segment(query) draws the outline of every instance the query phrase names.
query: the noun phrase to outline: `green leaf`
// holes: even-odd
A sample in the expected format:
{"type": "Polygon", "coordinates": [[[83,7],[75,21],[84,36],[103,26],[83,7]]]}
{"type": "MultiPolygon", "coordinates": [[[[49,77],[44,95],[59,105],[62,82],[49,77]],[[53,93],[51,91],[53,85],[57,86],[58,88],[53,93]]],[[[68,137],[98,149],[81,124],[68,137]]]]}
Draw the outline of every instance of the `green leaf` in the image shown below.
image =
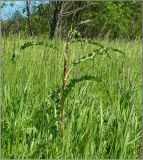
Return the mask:
{"type": "Polygon", "coordinates": [[[108,87],[107,87],[105,82],[101,77],[94,75],[84,74],[86,75],[82,75],[74,78],[70,80],[70,81],[66,86],[64,90],[64,94],[65,98],[67,97],[69,93],[70,93],[77,83],[84,81],[92,81],[97,82],[102,84],[100,85],[102,85],[104,89],[107,94],[107,96],[108,96],[111,103],[112,105],[112,100],[109,92],[108,87]]]}
{"type": "Polygon", "coordinates": [[[69,84],[67,85],[66,86],[64,92],[64,96],[67,97],[70,91],[75,87],[76,83],[78,83],[86,80],[90,80],[98,82],[102,82],[102,79],[99,77],[98,76],[85,74],[86,75],[82,75],[74,78],[70,80],[69,84]]]}
{"type": "Polygon", "coordinates": [[[12,54],[12,60],[15,61],[16,59],[16,57],[20,52],[21,51],[29,47],[36,45],[43,46],[48,46],[46,47],[54,49],[59,50],[58,47],[57,48],[54,44],[43,41],[37,41],[39,42],[35,41],[33,42],[27,42],[25,43],[16,50],[15,53],[12,54]]]}
{"type": "Polygon", "coordinates": [[[104,48],[101,48],[94,50],[85,56],[83,56],[77,60],[72,63],[72,67],[73,67],[81,63],[82,62],[84,62],[90,59],[94,59],[96,55],[103,55],[104,53],[108,54],[108,50],[110,49],[104,48]]]}
{"type": "Polygon", "coordinates": [[[118,49],[110,47],[106,47],[100,43],[94,41],[89,39],[76,39],[72,41],[72,43],[77,42],[86,43],[91,44],[96,46],[100,46],[98,47],[103,48],[104,52],[106,50],[108,50],[121,53],[121,54],[125,55],[126,54],[118,49]]]}

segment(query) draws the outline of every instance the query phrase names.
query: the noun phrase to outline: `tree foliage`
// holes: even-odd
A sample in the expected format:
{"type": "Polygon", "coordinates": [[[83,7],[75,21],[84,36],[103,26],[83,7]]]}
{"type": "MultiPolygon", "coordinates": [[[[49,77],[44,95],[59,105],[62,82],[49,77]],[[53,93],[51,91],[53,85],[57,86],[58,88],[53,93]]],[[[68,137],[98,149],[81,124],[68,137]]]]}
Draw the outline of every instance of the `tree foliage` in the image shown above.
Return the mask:
{"type": "MultiPolygon", "coordinates": [[[[51,1],[46,3],[43,1],[37,5],[36,3],[31,6],[31,20],[33,32],[34,35],[43,34],[49,34],[49,37],[53,37],[57,34],[65,38],[71,26],[72,26],[80,32],[82,37],[87,38],[95,38],[99,36],[103,37],[108,35],[111,38],[121,38],[134,39],[137,37],[141,37],[141,3],[136,1],[137,2],[122,2],[110,1],[106,2],[96,1],[92,2],[88,1],[62,1],[64,2],[56,1],[51,1]]],[[[12,18],[7,20],[2,20],[2,33],[5,34],[10,33],[27,32],[28,35],[28,29],[25,29],[27,18],[26,16],[21,16],[23,15],[16,10],[12,18]]]]}

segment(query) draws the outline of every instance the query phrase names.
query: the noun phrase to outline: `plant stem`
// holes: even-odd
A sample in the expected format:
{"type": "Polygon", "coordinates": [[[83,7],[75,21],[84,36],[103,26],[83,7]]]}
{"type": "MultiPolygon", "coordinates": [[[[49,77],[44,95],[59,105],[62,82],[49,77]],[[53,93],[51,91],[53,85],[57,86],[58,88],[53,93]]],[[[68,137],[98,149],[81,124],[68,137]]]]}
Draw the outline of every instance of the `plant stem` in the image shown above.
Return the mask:
{"type": "Polygon", "coordinates": [[[67,75],[68,71],[67,64],[67,57],[69,50],[69,48],[68,44],[69,46],[68,42],[65,47],[64,59],[63,72],[63,83],[61,97],[61,122],[62,130],[62,134],[63,136],[64,128],[64,104],[65,100],[64,91],[67,81],[67,75]]]}

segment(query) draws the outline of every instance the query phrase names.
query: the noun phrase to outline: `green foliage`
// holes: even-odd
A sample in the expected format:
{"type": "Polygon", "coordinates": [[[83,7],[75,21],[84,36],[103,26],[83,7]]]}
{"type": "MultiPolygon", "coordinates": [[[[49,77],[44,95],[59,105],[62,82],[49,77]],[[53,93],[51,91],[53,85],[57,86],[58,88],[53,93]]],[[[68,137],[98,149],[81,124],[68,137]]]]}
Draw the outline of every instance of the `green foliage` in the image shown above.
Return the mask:
{"type": "Polygon", "coordinates": [[[79,42],[83,44],[87,44],[86,43],[90,44],[101,47],[101,52],[103,48],[103,52],[104,51],[106,52],[110,50],[111,51],[119,52],[120,53],[124,55],[125,55],[125,53],[119,50],[112,47],[106,47],[100,43],[97,42],[93,40],[87,39],[82,39],[78,38],[80,39],[72,40],[72,42],[79,42]]]}
{"type": "MultiPolygon", "coordinates": [[[[94,81],[98,82],[102,82],[102,81],[101,77],[97,77],[99,76],[84,74],[86,75],[82,75],[74,78],[70,80],[70,82],[65,86],[64,93],[64,97],[66,98],[71,90],[75,87],[75,84],[86,80],[94,81]]],[[[54,91],[53,89],[53,91],[50,97],[51,97],[51,98],[55,103],[55,104],[59,105],[61,100],[61,96],[60,96],[62,89],[63,88],[58,86],[54,91]]]]}
{"type": "Polygon", "coordinates": [[[64,92],[64,96],[67,97],[70,91],[75,87],[76,83],[78,83],[84,81],[90,80],[91,81],[102,82],[103,81],[100,76],[99,78],[98,76],[85,74],[86,75],[82,75],[74,78],[70,80],[69,84],[66,85],[64,92]]]}
{"type": "MultiPolygon", "coordinates": [[[[59,112],[60,108],[51,100],[50,95],[57,84],[60,84],[63,71],[61,67],[63,63],[63,56],[60,52],[56,52],[52,49],[47,50],[47,46],[39,47],[35,45],[26,49],[27,53],[20,56],[14,65],[9,59],[14,49],[13,46],[17,47],[19,44],[23,44],[26,40],[21,37],[14,38],[11,34],[11,38],[2,39],[4,46],[4,57],[2,83],[3,84],[2,91],[2,130],[1,139],[2,147],[1,149],[2,159],[89,159],[141,159],[142,119],[141,95],[142,87],[141,69],[142,61],[142,45],[140,40],[132,41],[102,39],[98,41],[109,46],[122,49],[126,54],[126,59],[122,56],[119,57],[118,54],[114,54],[110,60],[107,60],[106,56],[97,56],[94,60],[94,64],[88,62],[78,66],[74,71],[70,73],[70,78],[67,84],[68,87],[73,77],[77,78],[85,73],[88,75],[98,75],[102,82],[94,81],[90,80],[85,83],[84,81],[75,83],[74,91],[69,93],[65,103],[65,113],[64,136],[61,138],[59,131],[59,112]],[[110,92],[110,96],[112,100],[112,105],[109,101],[109,97],[105,92],[105,87],[101,87],[105,79],[107,88],[110,92]],[[42,58],[43,51],[47,53],[42,58]]],[[[87,43],[85,48],[81,49],[79,43],[70,46],[72,51],[77,55],[71,54],[71,59],[81,57],[95,46],[87,43]]],[[[64,42],[54,41],[54,45],[62,48],[64,42]]],[[[42,37],[36,37],[39,39],[42,37]]]]}
{"type": "Polygon", "coordinates": [[[53,90],[50,96],[50,97],[57,106],[59,106],[61,99],[60,92],[61,94],[61,87],[59,86],[57,86],[55,90],[53,90]]]}
{"type": "Polygon", "coordinates": [[[117,49],[110,47],[105,47],[99,43],[96,42],[91,40],[82,40],[78,39],[77,42],[93,44],[94,45],[99,46],[101,47],[97,49],[92,51],[87,55],[80,58],[72,63],[73,65],[74,66],[81,63],[82,62],[84,62],[90,59],[94,59],[96,55],[100,55],[107,54],[108,57],[110,57],[109,54],[109,52],[114,51],[114,52],[118,52],[124,55],[125,57],[125,53],[117,49]]]}
{"type": "Polygon", "coordinates": [[[102,37],[108,35],[110,39],[111,38],[117,38],[134,39],[137,37],[141,37],[141,3],[139,2],[98,2],[95,4],[88,8],[87,12],[84,12],[82,21],[88,22],[83,24],[82,24],[78,27],[81,32],[81,28],[85,28],[85,33],[84,31],[85,36],[87,33],[87,37],[91,37],[94,38],[95,36],[102,37]]]}
{"type": "MultiPolygon", "coordinates": [[[[71,28],[68,35],[68,45],[73,43],[74,42],[78,42],[87,44],[91,44],[96,46],[100,46],[101,47],[91,52],[86,56],[84,56],[80,58],[74,62],[72,64],[71,69],[78,64],[80,64],[82,62],[87,62],[85,61],[90,60],[94,58],[95,58],[95,56],[99,54],[100,55],[107,54],[110,58],[109,53],[109,51],[113,51],[118,52],[124,55],[125,55],[125,53],[117,49],[115,49],[111,47],[109,48],[105,47],[99,43],[96,42],[91,40],[81,39],[75,39],[75,35],[79,35],[80,36],[76,30],[74,30],[71,28]]],[[[86,75],[79,76],[81,77],[76,77],[70,80],[69,84],[64,87],[66,88],[63,89],[59,87],[55,90],[52,93],[51,97],[54,102],[59,106],[62,100],[61,96],[62,97],[63,96],[65,100],[69,93],[74,87],[76,83],[87,80],[91,80],[95,81],[102,82],[101,78],[97,77],[99,76],[84,74],[86,75]]],[[[106,87],[106,91],[109,97],[111,102],[112,102],[109,92],[109,91],[105,85],[105,82],[104,85],[105,89],[106,87]]],[[[69,71],[71,71],[70,69],[69,71]]],[[[64,103],[63,104],[64,106],[64,103]]]]}
{"type": "Polygon", "coordinates": [[[89,53],[88,55],[84,56],[83,56],[77,60],[72,63],[73,65],[74,66],[75,66],[81,63],[82,62],[84,62],[91,59],[94,59],[96,55],[103,55],[103,53],[107,53],[107,50],[101,49],[102,48],[98,49],[97,49],[89,53]]]}
{"type": "MultiPolygon", "coordinates": [[[[92,40],[82,39],[81,38],[75,39],[75,35],[78,35],[80,38],[80,34],[75,30],[74,30],[71,28],[68,35],[68,43],[73,44],[71,43],[79,42],[83,44],[83,43],[88,44],[90,44],[101,47],[97,49],[92,51],[86,56],[84,56],[73,62],[71,68],[72,68],[77,65],[81,63],[82,62],[87,62],[85,61],[90,60],[94,58],[95,58],[96,55],[100,55],[107,54],[110,58],[109,54],[109,51],[113,51],[118,52],[124,55],[126,55],[123,52],[117,49],[115,49],[111,47],[109,48],[105,47],[101,44],[92,40]]],[[[70,82],[63,91],[63,96],[66,98],[69,92],[70,92],[77,82],[83,81],[86,80],[97,80],[101,79],[93,75],[86,75],[86,74],[79,77],[77,77],[71,80],[70,82]]],[[[21,51],[31,46],[38,45],[43,46],[54,49],[58,50],[58,47],[54,46],[51,42],[50,45],[48,42],[42,41],[36,42],[38,41],[33,41],[35,42],[27,42],[20,46],[12,56],[12,61],[15,61],[16,59],[16,55],[21,51]]],[[[50,97],[55,103],[58,107],[60,105],[61,99],[62,87],[57,87],[56,89],[52,91],[52,93],[50,97]]],[[[109,92],[108,90],[107,92],[110,98],[109,92]]]]}
{"type": "MultiPolygon", "coordinates": [[[[141,38],[141,4],[139,1],[133,2],[135,1],[125,2],[110,2],[112,1],[104,2],[100,1],[96,2],[82,2],[64,2],[64,6],[68,6],[63,8],[63,13],[61,13],[60,20],[57,32],[61,26],[61,31],[67,36],[69,30],[71,25],[77,28],[83,38],[90,38],[103,37],[107,36],[112,39],[119,38],[126,39],[130,39],[141,38]]],[[[34,4],[30,7],[32,8],[31,13],[32,26],[34,35],[48,34],[50,30],[50,25],[52,24],[52,20],[54,15],[54,10],[58,3],[59,2],[52,2],[48,3],[44,2],[34,5],[34,4]]],[[[7,35],[11,33],[16,34],[20,32],[26,35],[27,31],[27,17],[23,16],[19,11],[15,11],[12,18],[8,20],[2,20],[2,34],[7,35]]]]}
{"type": "Polygon", "coordinates": [[[15,53],[12,54],[12,61],[15,61],[16,59],[17,54],[19,54],[19,52],[29,47],[36,45],[37,46],[38,45],[42,46],[46,46],[46,47],[58,50],[58,49],[59,48],[51,43],[49,43],[45,41],[41,41],[37,42],[38,41],[35,41],[31,42],[27,42],[25,43],[16,50],[15,53]]]}

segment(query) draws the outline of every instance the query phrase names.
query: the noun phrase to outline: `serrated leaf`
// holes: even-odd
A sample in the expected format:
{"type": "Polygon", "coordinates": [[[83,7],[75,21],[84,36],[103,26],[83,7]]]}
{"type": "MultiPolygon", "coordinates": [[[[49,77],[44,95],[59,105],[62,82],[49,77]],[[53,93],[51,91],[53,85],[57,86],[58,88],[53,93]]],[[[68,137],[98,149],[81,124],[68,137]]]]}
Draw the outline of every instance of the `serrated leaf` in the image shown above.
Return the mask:
{"type": "Polygon", "coordinates": [[[43,41],[37,41],[39,42],[35,41],[33,42],[27,42],[25,43],[16,50],[15,53],[12,54],[12,61],[15,61],[16,59],[16,55],[17,57],[18,53],[21,53],[19,52],[27,48],[35,45],[46,46],[49,48],[50,48],[54,49],[59,50],[58,47],[57,48],[54,44],[43,41]]]}

